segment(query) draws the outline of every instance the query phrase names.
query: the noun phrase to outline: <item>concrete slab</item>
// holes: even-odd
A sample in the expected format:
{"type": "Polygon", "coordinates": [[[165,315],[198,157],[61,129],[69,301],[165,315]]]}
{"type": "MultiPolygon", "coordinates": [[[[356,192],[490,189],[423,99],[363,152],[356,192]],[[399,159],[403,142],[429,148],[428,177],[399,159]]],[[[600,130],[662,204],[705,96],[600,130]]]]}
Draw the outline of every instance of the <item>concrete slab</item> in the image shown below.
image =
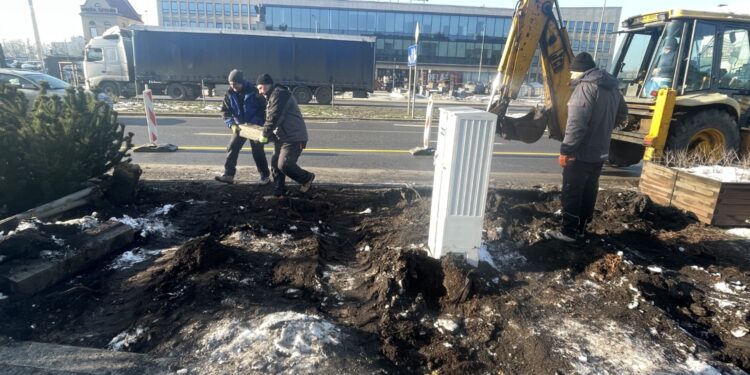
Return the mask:
{"type": "Polygon", "coordinates": [[[142,354],[110,351],[98,349],[24,341],[15,341],[7,343],[0,344],[0,374],[7,375],[138,375],[150,375],[173,374],[177,371],[172,360],[153,358],[142,354]]]}
{"type": "Polygon", "coordinates": [[[108,222],[84,234],[72,243],[78,249],[68,257],[57,260],[51,260],[39,258],[33,259],[19,259],[0,266],[0,292],[10,295],[17,294],[33,294],[53,285],[82,271],[90,264],[132,242],[134,234],[133,228],[118,222],[108,222]]]}

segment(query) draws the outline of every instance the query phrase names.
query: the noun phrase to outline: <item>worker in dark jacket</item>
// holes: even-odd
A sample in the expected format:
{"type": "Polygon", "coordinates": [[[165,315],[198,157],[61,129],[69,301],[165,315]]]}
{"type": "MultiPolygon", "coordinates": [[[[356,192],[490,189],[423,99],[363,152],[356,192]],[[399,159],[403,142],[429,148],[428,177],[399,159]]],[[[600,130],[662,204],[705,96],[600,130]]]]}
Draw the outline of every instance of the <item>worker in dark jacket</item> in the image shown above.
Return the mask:
{"type": "Polygon", "coordinates": [[[274,195],[279,196],[286,195],[285,179],[286,175],[301,185],[300,192],[305,193],[311,188],[315,175],[299,167],[297,161],[306,145],[308,140],[306,125],[296,101],[288,89],[283,86],[274,84],[270,75],[262,74],[256,79],[257,90],[266,97],[267,103],[263,137],[274,140],[274,151],[271,163],[273,176],[275,184],[274,195]]]}
{"type": "MultiPolygon", "coordinates": [[[[239,154],[247,139],[239,135],[239,124],[246,124],[263,125],[265,118],[265,98],[257,92],[256,88],[249,82],[245,80],[242,70],[233,69],[228,76],[230,87],[225,96],[221,109],[226,126],[232,130],[231,140],[227,148],[227,155],[223,175],[214,177],[218,182],[233,183],[239,154]]],[[[250,142],[252,153],[260,177],[259,184],[264,185],[270,183],[270,174],[263,144],[252,140],[250,142]]]]}
{"type": "Polygon", "coordinates": [[[568,103],[568,115],[565,136],[561,146],[559,162],[563,170],[562,205],[563,221],[562,230],[546,232],[550,237],[568,242],[584,239],[587,225],[592,219],[598,192],[598,183],[604,161],[608,159],[611,135],[615,125],[624,121],[627,115],[627,107],[623,97],[618,89],[618,80],[604,70],[598,69],[592,57],[587,52],[581,52],[575,59],[571,67],[571,84],[574,88],[568,103]]]}

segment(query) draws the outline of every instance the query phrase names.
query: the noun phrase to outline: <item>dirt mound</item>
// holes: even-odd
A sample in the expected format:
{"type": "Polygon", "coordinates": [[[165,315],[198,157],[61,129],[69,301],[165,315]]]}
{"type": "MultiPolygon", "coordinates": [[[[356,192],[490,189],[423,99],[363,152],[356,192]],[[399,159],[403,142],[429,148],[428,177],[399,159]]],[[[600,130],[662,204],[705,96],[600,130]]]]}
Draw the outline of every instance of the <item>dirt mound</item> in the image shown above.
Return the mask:
{"type": "Polygon", "coordinates": [[[149,183],[143,187],[135,204],[117,212],[106,211],[102,217],[130,218],[135,225],[159,223],[130,250],[128,263],[115,258],[36,297],[0,299],[0,333],[17,338],[131,351],[181,358],[182,366],[195,374],[255,373],[437,373],[444,374],[525,373],[636,374],[669,373],[732,373],[750,369],[749,317],[750,305],[750,245],[651,203],[632,190],[601,191],[591,236],[586,243],[570,245],[544,239],[541,234],[561,223],[559,193],[555,188],[490,191],[484,225],[487,261],[474,268],[455,255],[433,260],[426,246],[430,205],[429,192],[411,189],[317,189],[314,195],[269,200],[265,190],[236,185],[149,183]]]}

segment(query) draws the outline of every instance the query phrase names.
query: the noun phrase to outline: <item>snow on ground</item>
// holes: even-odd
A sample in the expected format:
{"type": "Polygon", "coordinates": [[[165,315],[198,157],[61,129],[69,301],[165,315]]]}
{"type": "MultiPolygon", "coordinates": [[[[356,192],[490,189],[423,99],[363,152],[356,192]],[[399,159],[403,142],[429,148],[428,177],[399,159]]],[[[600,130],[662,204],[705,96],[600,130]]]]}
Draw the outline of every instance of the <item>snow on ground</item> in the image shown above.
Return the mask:
{"type": "Polygon", "coordinates": [[[559,341],[560,347],[555,350],[569,360],[574,369],[574,373],[583,375],[596,374],[630,374],[634,375],[675,374],[716,375],[721,374],[717,369],[688,354],[683,353],[676,349],[672,350],[661,346],[655,346],[649,341],[640,340],[632,330],[615,321],[597,322],[582,322],[565,317],[562,321],[550,322],[547,328],[559,341]]]}
{"type": "Polygon", "coordinates": [[[3,300],[8,298],[8,296],[3,294],[4,293],[0,293],[0,300],[3,300]]]}
{"type": "Polygon", "coordinates": [[[136,248],[131,250],[126,251],[115,259],[108,267],[110,269],[117,270],[121,270],[129,268],[136,264],[146,261],[150,257],[162,254],[163,250],[147,250],[140,248],[136,248]]]}
{"type": "Polygon", "coordinates": [[[254,370],[269,373],[313,373],[317,366],[322,363],[341,341],[342,335],[334,324],[318,316],[289,311],[273,313],[251,321],[225,320],[214,323],[203,340],[198,354],[207,356],[213,364],[222,366],[227,372],[254,370]]]}
{"type": "Polygon", "coordinates": [[[98,215],[97,211],[91,214],[80,218],[72,219],[65,221],[57,221],[53,224],[60,225],[78,225],[81,230],[85,230],[90,229],[95,227],[99,224],[98,215]]]}
{"type": "Polygon", "coordinates": [[[714,165],[712,166],[696,166],[696,167],[680,169],[681,170],[691,174],[727,183],[750,183],[750,169],[730,166],[722,166],[714,165]]]}
{"type": "Polygon", "coordinates": [[[750,239],[750,228],[733,228],[726,231],[728,233],[736,236],[741,237],[748,239],[750,239]]]}
{"type": "Polygon", "coordinates": [[[120,351],[127,348],[134,343],[145,333],[145,329],[141,327],[137,327],[124,331],[113,338],[108,344],[108,348],[113,351],[120,351]]]}
{"type": "Polygon", "coordinates": [[[174,232],[174,227],[165,221],[163,217],[167,215],[175,205],[167,204],[154,210],[142,218],[133,218],[124,214],[122,218],[110,218],[110,220],[118,221],[131,227],[138,232],[144,238],[155,233],[164,237],[170,237],[174,232]]]}
{"type": "Polygon", "coordinates": [[[497,270],[501,272],[514,269],[526,263],[527,259],[514,248],[506,243],[499,244],[501,245],[489,244],[484,244],[480,247],[479,254],[479,260],[487,263],[497,270]]]}

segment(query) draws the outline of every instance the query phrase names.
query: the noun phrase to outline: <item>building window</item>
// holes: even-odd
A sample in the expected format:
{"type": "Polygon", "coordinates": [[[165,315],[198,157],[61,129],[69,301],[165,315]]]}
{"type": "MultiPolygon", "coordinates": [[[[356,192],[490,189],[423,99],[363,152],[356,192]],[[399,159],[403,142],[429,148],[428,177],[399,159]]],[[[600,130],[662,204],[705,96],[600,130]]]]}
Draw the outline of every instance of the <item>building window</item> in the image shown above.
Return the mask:
{"type": "Polygon", "coordinates": [[[224,4],[224,15],[227,16],[231,16],[231,5],[229,4],[224,4]]]}
{"type": "Polygon", "coordinates": [[[216,28],[219,29],[223,28],[223,24],[219,22],[216,23],[216,28]]]}
{"type": "Polygon", "coordinates": [[[242,4],[241,7],[241,15],[244,16],[248,16],[248,5],[246,4],[242,4]]]}
{"type": "Polygon", "coordinates": [[[164,20],[163,25],[168,27],[171,26],[171,23],[167,21],[165,21],[164,20]]]}
{"type": "Polygon", "coordinates": [[[166,13],[168,13],[170,10],[170,2],[168,1],[162,1],[162,11],[166,13]]]}
{"type": "Polygon", "coordinates": [[[192,28],[196,28],[197,27],[197,23],[195,21],[191,21],[190,23],[190,27],[192,28]]]}
{"type": "Polygon", "coordinates": [[[189,12],[191,15],[195,15],[196,13],[196,3],[189,3],[189,12]]]}
{"type": "Polygon", "coordinates": [[[94,24],[94,26],[89,26],[89,29],[90,37],[93,38],[97,36],[98,36],[97,28],[94,24]]]}
{"type": "Polygon", "coordinates": [[[583,32],[585,33],[589,33],[591,29],[590,30],[591,24],[591,22],[586,21],[584,24],[583,32]]]}
{"type": "Polygon", "coordinates": [[[234,23],[233,25],[233,29],[238,30],[240,30],[240,26],[239,23],[234,23]]]}
{"type": "Polygon", "coordinates": [[[171,4],[171,10],[173,14],[177,14],[178,12],[178,2],[176,1],[172,1],[171,4]]]}
{"type": "Polygon", "coordinates": [[[209,15],[213,15],[214,13],[214,8],[213,3],[206,3],[206,14],[209,15]]]}
{"type": "Polygon", "coordinates": [[[599,27],[599,23],[597,22],[593,22],[591,26],[591,33],[598,33],[600,31],[599,27]]]}
{"type": "Polygon", "coordinates": [[[614,30],[614,23],[608,23],[607,26],[607,31],[608,33],[612,33],[614,30]]]}
{"type": "Polygon", "coordinates": [[[180,13],[183,14],[187,14],[187,3],[183,2],[180,2],[180,13]]]}
{"type": "Polygon", "coordinates": [[[232,5],[233,15],[235,16],[239,16],[240,14],[239,8],[239,4],[234,4],[232,5]]]}
{"type": "Polygon", "coordinates": [[[575,32],[581,33],[580,32],[582,31],[583,27],[583,21],[577,21],[576,23],[576,27],[575,32]]]}
{"type": "Polygon", "coordinates": [[[205,12],[205,3],[201,2],[197,4],[198,12],[199,15],[203,15],[205,12]]]}
{"type": "Polygon", "coordinates": [[[224,26],[225,29],[231,29],[232,27],[231,23],[225,23],[224,26]]]}
{"type": "Polygon", "coordinates": [[[242,30],[247,30],[249,29],[249,25],[247,24],[242,24],[242,30]]]}
{"type": "Polygon", "coordinates": [[[206,26],[205,22],[199,22],[198,25],[199,28],[202,29],[206,28],[206,26]]]}
{"type": "Polygon", "coordinates": [[[604,53],[608,53],[610,49],[610,41],[608,40],[604,42],[604,45],[602,50],[604,53]]]}
{"type": "Polygon", "coordinates": [[[181,21],[180,26],[184,28],[187,27],[188,27],[188,23],[186,22],[182,22],[181,21]]]}

